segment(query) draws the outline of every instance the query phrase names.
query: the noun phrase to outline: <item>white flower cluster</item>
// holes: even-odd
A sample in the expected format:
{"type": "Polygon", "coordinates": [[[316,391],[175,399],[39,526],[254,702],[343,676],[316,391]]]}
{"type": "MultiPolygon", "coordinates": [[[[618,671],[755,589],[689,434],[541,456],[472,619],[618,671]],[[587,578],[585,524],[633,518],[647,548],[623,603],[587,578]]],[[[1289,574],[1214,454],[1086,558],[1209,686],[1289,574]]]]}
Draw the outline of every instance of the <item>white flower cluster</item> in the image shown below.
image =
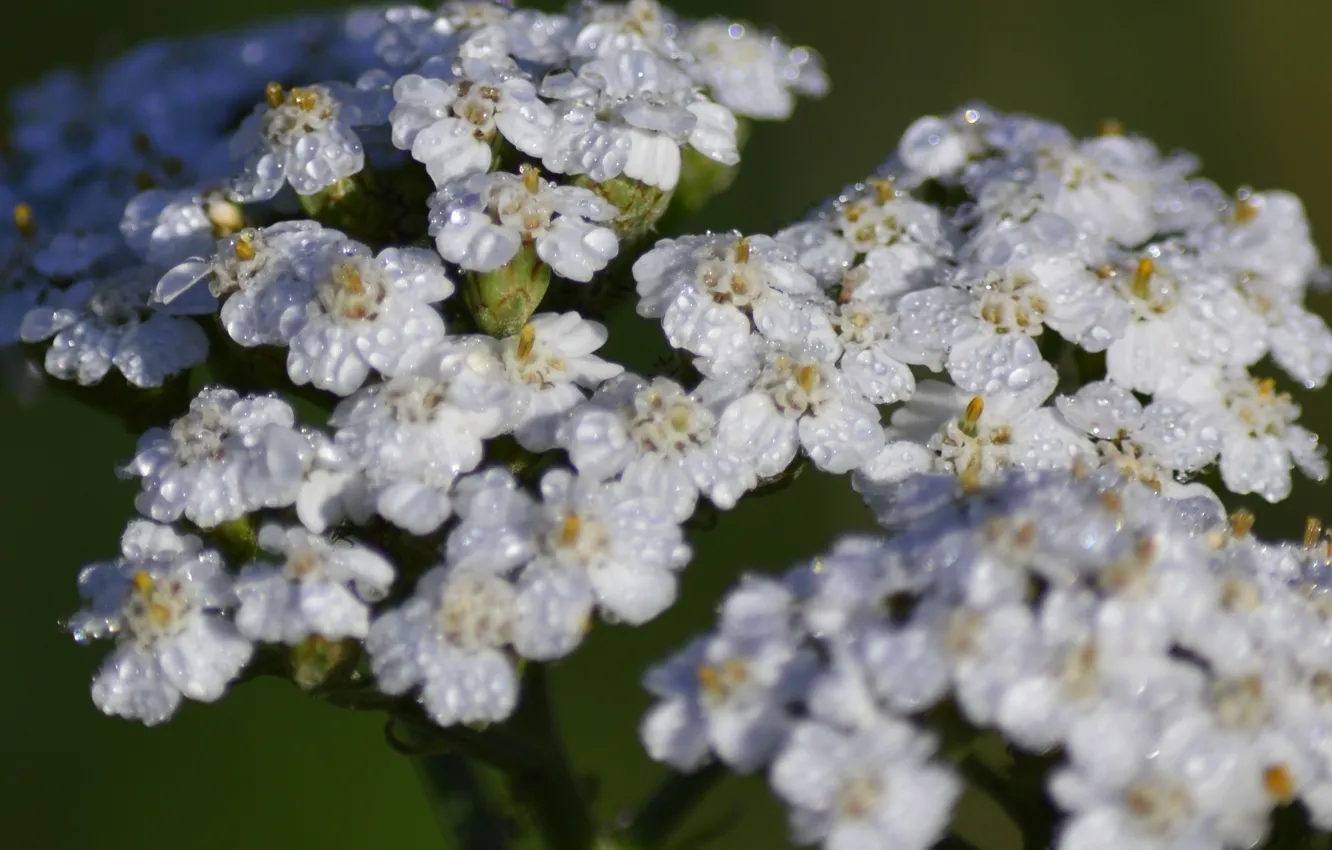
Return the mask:
{"type": "Polygon", "coordinates": [[[662,241],[635,264],[640,315],[659,319],[671,344],[694,355],[697,370],[741,399],[723,415],[745,419],[751,453],[771,458],[778,471],[792,458],[796,440],[818,467],[834,472],[853,470],[863,491],[886,490],[915,472],[949,471],[979,485],[1007,466],[1033,470],[1104,467],[1170,492],[1216,462],[1227,490],[1277,501],[1290,494],[1292,466],[1320,480],[1328,471],[1318,439],[1297,423],[1299,408],[1274,380],[1249,373],[1265,356],[1305,387],[1322,387],[1332,369],[1332,331],[1302,304],[1318,261],[1300,202],[1288,193],[1242,191],[1230,199],[1207,181],[1188,177],[1196,164],[1188,157],[1161,157],[1147,140],[1113,132],[1085,141],[1042,121],[969,107],[946,119],[924,118],[908,129],[899,151],[878,177],[851,188],[810,218],[771,237],[715,234],[662,241]],[[874,407],[898,403],[884,422],[874,407]],[[931,372],[945,374],[947,382],[920,379],[931,372]]]}
{"type": "Polygon", "coordinates": [[[828,85],[816,56],[739,22],[681,20],[653,0],[584,1],[561,15],[458,0],[433,10],[403,5],[300,20],[245,34],[144,47],[87,79],[60,73],[15,98],[13,151],[0,154],[0,203],[13,208],[13,229],[0,232],[0,349],[18,349],[55,378],[103,388],[78,393],[144,431],[122,474],[141,487],[119,559],[85,569],[72,634],[116,643],[92,685],[100,709],[155,725],[188,700],[215,701],[240,677],[278,671],[323,697],[480,729],[515,712],[523,665],[567,656],[597,619],[637,627],[670,608],[691,553],[684,524],[794,477],[800,462],[850,477],[890,536],[850,538],[782,580],[750,577],[723,602],[719,627],[646,676],[657,702],[641,727],[650,754],[684,771],[714,759],[740,772],[763,769],[791,811],[795,839],[839,850],[930,847],[946,833],[978,736],[1000,734],[1037,768],[1026,805],[1049,808],[1059,849],[1250,847],[1265,836],[1273,810],[1299,802],[1315,827],[1332,830],[1332,541],[1314,524],[1302,545],[1255,541],[1250,514],[1222,515],[1220,493],[1286,498],[1293,469],[1326,478],[1324,451],[1277,380],[1320,388],[1332,372],[1332,332],[1303,302],[1320,263],[1299,201],[1284,192],[1223,192],[1193,175],[1197,163],[1114,128],[1084,141],[1049,123],[974,106],[914,123],[882,171],[776,235],[713,233],[664,238],[606,271],[643,236],[696,205],[701,179],[738,163],[740,119],[780,119],[828,85]],[[634,374],[605,358],[608,329],[596,320],[631,266],[638,308],[682,354],[668,374],[634,374]]]}
{"type": "Polygon", "coordinates": [[[0,347],[46,344],[44,370],[56,378],[92,386],[116,369],[132,387],[156,387],[206,360],[209,342],[195,318],[218,312],[218,303],[189,285],[211,275],[215,296],[233,295],[222,309],[224,327],[241,345],[289,345],[292,379],[346,395],[373,369],[389,375],[402,368],[407,349],[444,335],[433,305],[453,291],[439,260],[409,246],[428,230],[442,258],[468,272],[488,273],[509,264],[526,245],[555,274],[586,283],[618,254],[617,208],[594,190],[620,175],[669,195],[682,172],[682,146],[727,166],[737,163],[736,117],[787,118],[797,94],[821,94],[828,85],[816,55],[741,24],[679,20],[653,0],[580,4],[566,14],[548,14],[473,0],[446,3],[436,11],[405,5],[298,20],[245,33],[142,47],[86,79],[63,71],[14,97],[13,154],[0,157],[0,202],[14,210],[14,227],[0,230],[0,347]],[[411,235],[370,249],[334,232],[310,233],[291,213],[361,196],[392,199],[412,157],[438,190],[421,208],[397,211],[411,235]],[[289,88],[272,80],[305,80],[289,88]],[[555,183],[558,174],[580,185],[555,183]]]}
{"type": "Polygon", "coordinates": [[[714,758],[741,772],[766,767],[772,787],[790,806],[794,838],[832,848],[929,847],[945,833],[961,782],[928,729],[930,708],[950,699],[973,730],[994,729],[1026,753],[1062,753],[1062,762],[1046,776],[1045,793],[1063,817],[1056,846],[1062,850],[1115,847],[1251,847],[1264,837],[1273,808],[1299,800],[1318,829],[1332,829],[1332,756],[1325,731],[1332,718],[1332,642],[1328,641],[1330,544],[1315,525],[1302,545],[1261,543],[1248,532],[1253,518],[1239,513],[1228,523],[1208,498],[1168,500],[1135,481],[1007,473],[979,491],[967,491],[952,476],[926,475],[910,479],[883,517],[899,532],[890,538],[852,537],[782,579],[749,576],[722,603],[718,628],[647,674],[646,685],[659,700],[641,725],[651,755],[686,771],[714,758]]]}

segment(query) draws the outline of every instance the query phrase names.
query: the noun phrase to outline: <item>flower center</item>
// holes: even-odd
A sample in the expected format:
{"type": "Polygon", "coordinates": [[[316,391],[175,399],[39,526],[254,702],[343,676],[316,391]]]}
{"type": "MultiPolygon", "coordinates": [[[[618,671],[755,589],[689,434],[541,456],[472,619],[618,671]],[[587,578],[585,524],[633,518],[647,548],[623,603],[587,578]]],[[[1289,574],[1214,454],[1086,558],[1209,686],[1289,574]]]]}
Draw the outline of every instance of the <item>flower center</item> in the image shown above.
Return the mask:
{"type": "Polygon", "coordinates": [[[658,380],[653,386],[638,393],[634,398],[630,434],[643,451],[678,457],[691,448],[703,445],[712,438],[715,422],[711,412],[691,399],[679,389],[658,380]]]}
{"type": "Polygon", "coordinates": [[[373,266],[358,259],[351,259],[336,264],[328,276],[317,287],[317,296],[325,311],[330,315],[349,321],[370,321],[376,318],[386,294],[381,278],[373,266]]]}
{"type": "Polygon", "coordinates": [[[1044,298],[1029,276],[1020,272],[991,271],[987,273],[983,281],[974,291],[978,295],[977,314],[981,320],[991,325],[997,334],[1019,333],[1031,336],[1039,335],[1043,328],[1043,320],[1047,305],[1044,298]]]}
{"type": "Polygon", "coordinates": [[[230,412],[219,404],[210,402],[191,409],[171,425],[170,433],[177,462],[186,466],[198,463],[222,460],[226,454],[225,442],[235,424],[230,412]]]}
{"type": "Polygon", "coordinates": [[[447,581],[443,589],[437,614],[437,624],[441,632],[449,642],[467,651],[474,651],[501,646],[508,642],[512,632],[514,594],[511,586],[500,578],[480,573],[457,573],[447,581]]]}
{"type": "Polygon", "coordinates": [[[132,640],[145,648],[150,647],[158,640],[178,633],[184,628],[186,617],[194,610],[182,582],[176,578],[157,580],[144,570],[135,572],[132,580],[133,585],[123,611],[127,631],[132,640]]]}

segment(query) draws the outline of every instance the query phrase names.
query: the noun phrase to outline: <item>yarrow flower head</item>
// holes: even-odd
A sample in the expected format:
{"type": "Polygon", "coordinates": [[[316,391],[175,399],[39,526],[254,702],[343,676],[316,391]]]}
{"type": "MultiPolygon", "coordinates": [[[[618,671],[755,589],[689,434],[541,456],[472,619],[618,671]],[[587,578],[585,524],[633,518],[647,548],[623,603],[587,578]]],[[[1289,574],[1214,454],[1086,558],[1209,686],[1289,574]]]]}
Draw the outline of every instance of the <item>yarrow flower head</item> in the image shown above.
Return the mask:
{"type": "Polygon", "coordinates": [[[140,435],[122,474],[140,489],[117,559],[85,568],[78,585],[86,605],[67,624],[77,640],[113,643],[91,689],[100,710],[155,725],[256,675],[283,677],[326,704],[385,712],[390,743],[427,761],[429,781],[469,779],[474,760],[487,762],[486,797],[508,790],[550,847],[658,845],[719,771],[761,772],[790,814],[792,840],[838,850],[933,847],[946,840],[960,798],[978,789],[1035,845],[1063,850],[1304,846],[1303,828],[1332,830],[1331,542],[1316,519],[1299,542],[1260,541],[1252,512],[1222,507],[1237,496],[1279,501],[1297,492],[1293,472],[1326,479],[1326,455],[1286,382],[1317,389],[1332,375],[1332,332],[1305,297],[1325,277],[1302,204],[1290,193],[1242,188],[1230,195],[1196,175],[1199,163],[1109,124],[1093,138],[977,104],[913,122],[881,168],[774,233],[682,232],[709,199],[732,183],[750,120],[780,120],[829,86],[818,54],[746,22],[681,17],[655,0],[586,1],[552,14],[485,0],[452,0],[434,9],[403,6],[314,15],[233,35],[151,44],[85,75],[57,73],[15,97],[0,169],[0,337],[3,372],[73,382],[66,391],[140,435]],[[805,545],[773,525],[759,498],[793,483],[811,465],[824,485],[845,474],[870,509],[827,548],[786,575],[747,575],[717,605],[718,624],[645,673],[644,749],[677,771],[638,819],[599,832],[560,740],[542,676],[597,631],[646,627],[695,590],[684,571],[723,512],[737,508],[794,552],[805,545]]]}

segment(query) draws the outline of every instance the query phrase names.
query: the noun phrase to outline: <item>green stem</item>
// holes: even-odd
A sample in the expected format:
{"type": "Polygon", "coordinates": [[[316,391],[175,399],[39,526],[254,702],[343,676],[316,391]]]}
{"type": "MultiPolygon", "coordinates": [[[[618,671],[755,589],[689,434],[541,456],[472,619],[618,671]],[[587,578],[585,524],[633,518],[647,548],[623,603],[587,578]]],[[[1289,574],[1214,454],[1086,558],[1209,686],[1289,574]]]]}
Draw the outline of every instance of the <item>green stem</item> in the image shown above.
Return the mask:
{"type": "Polygon", "coordinates": [[[416,759],[416,767],[433,812],[448,846],[457,850],[503,850],[506,844],[505,828],[467,758],[454,753],[445,753],[416,759]]]}
{"type": "Polygon", "coordinates": [[[528,669],[518,710],[508,725],[536,749],[540,757],[533,767],[511,772],[513,794],[526,807],[544,839],[543,846],[549,850],[589,850],[594,844],[596,833],[589,803],[569,761],[551,701],[543,664],[530,664],[528,669]]]}
{"type": "Polygon", "coordinates": [[[642,805],[622,833],[613,839],[614,846],[626,850],[655,850],[664,846],[679,828],[687,817],[725,774],[723,767],[715,762],[691,773],[672,773],[665,778],[642,805]]]}

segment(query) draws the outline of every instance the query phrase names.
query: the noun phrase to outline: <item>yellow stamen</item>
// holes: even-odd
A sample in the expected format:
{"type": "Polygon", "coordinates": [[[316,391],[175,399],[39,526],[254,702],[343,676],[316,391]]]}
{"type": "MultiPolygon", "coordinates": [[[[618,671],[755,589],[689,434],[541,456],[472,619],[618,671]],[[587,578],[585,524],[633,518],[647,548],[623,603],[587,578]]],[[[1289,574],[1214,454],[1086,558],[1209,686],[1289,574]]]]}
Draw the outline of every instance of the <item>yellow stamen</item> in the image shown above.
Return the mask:
{"type": "Polygon", "coordinates": [[[875,190],[876,200],[881,205],[885,204],[896,196],[896,191],[893,181],[889,178],[869,179],[868,184],[875,190]]]}
{"type": "Polygon", "coordinates": [[[1303,540],[1305,548],[1313,548],[1319,541],[1322,535],[1323,525],[1321,519],[1311,516],[1307,518],[1304,536],[1303,540]]]}
{"type": "Polygon", "coordinates": [[[1255,387],[1260,398],[1269,398],[1275,394],[1276,388],[1276,383],[1274,378],[1263,378],[1255,380],[1255,387]]]}
{"type": "Polygon", "coordinates": [[[139,570],[134,573],[132,581],[137,591],[141,594],[146,596],[152,591],[154,584],[152,577],[145,571],[139,570]]]}
{"type": "Polygon", "coordinates": [[[1138,262],[1135,272],[1132,287],[1134,294],[1141,298],[1146,298],[1149,292],[1149,284],[1155,269],[1153,259],[1144,256],[1138,262]]]}
{"type": "Polygon", "coordinates": [[[1267,768],[1263,775],[1263,785],[1270,797],[1281,804],[1290,803],[1294,798],[1297,790],[1295,778],[1290,769],[1284,765],[1275,765],[1267,768]]]}
{"type": "Polygon", "coordinates": [[[984,402],[982,396],[974,396],[968,403],[965,409],[964,416],[964,422],[969,425],[974,425],[978,422],[982,415],[984,410],[984,402]]]}
{"type": "Polygon", "coordinates": [[[1101,136],[1123,136],[1125,131],[1123,125],[1118,119],[1112,118],[1106,118],[1101,122],[1100,129],[1101,136]]]}
{"type": "Polygon", "coordinates": [[[1251,202],[1246,200],[1238,200],[1235,205],[1232,212],[1232,220],[1241,225],[1255,219],[1259,211],[1259,207],[1251,202]]]}
{"type": "Polygon", "coordinates": [[[534,194],[538,192],[540,172],[536,167],[529,165],[523,165],[520,170],[522,180],[524,188],[530,193],[534,194]]]}
{"type": "Polygon", "coordinates": [[[559,541],[562,546],[568,547],[573,545],[577,542],[581,528],[581,521],[579,517],[576,513],[570,513],[565,516],[561,525],[559,541]]]}
{"type": "Polygon", "coordinates": [[[254,259],[256,255],[256,251],[252,243],[251,239],[246,236],[241,236],[233,241],[233,250],[236,257],[242,261],[249,261],[254,259]]]}
{"type": "Polygon", "coordinates": [[[516,352],[518,359],[525,360],[529,357],[534,347],[536,336],[535,326],[529,323],[524,325],[520,331],[518,337],[517,351],[516,352]]]}
{"type": "Polygon", "coordinates": [[[336,284],[343,290],[352,295],[361,295],[365,293],[366,288],[362,277],[357,266],[351,263],[344,263],[337,266],[333,271],[333,277],[336,284]]]}
{"type": "Polygon", "coordinates": [[[265,88],[265,99],[270,108],[276,108],[282,105],[285,100],[285,93],[281,84],[275,81],[268,83],[265,88]]]}
{"type": "Polygon", "coordinates": [[[735,262],[738,264],[748,263],[750,256],[751,246],[748,238],[741,238],[736,243],[734,248],[735,256],[735,262]]]}
{"type": "Polygon", "coordinates": [[[316,92],[311,89],[306,88],[294,87],[290,92],[291,101],[301,110],[307,112],[312,111],[318,106],[318,96],[316,92]]]}
{"type": "Polygon", "coordinates": [[[817,385],[818,379],[818,370],[816,366],[808,365],[800,368],[797,374],[797,382],[803,391],[810,392],[817,385]]]}
{"type": "Polygon", "coordinates": [[[35,235],[36,227],[33,210],[29,204],[25,203],[17,203],[13,209],[13,219],[22,236],[30,239],[35,235]]]}
{"type": "Polygon", "coordinates": [[[1237,538],[1241,538],[1247,535],[1253,528],[1256,522],[1256,518],[1252,512],[1246,509],[1241,508],[1233,513],[1230,517],[1230,525],[1232,535],[1237,538]]]}

